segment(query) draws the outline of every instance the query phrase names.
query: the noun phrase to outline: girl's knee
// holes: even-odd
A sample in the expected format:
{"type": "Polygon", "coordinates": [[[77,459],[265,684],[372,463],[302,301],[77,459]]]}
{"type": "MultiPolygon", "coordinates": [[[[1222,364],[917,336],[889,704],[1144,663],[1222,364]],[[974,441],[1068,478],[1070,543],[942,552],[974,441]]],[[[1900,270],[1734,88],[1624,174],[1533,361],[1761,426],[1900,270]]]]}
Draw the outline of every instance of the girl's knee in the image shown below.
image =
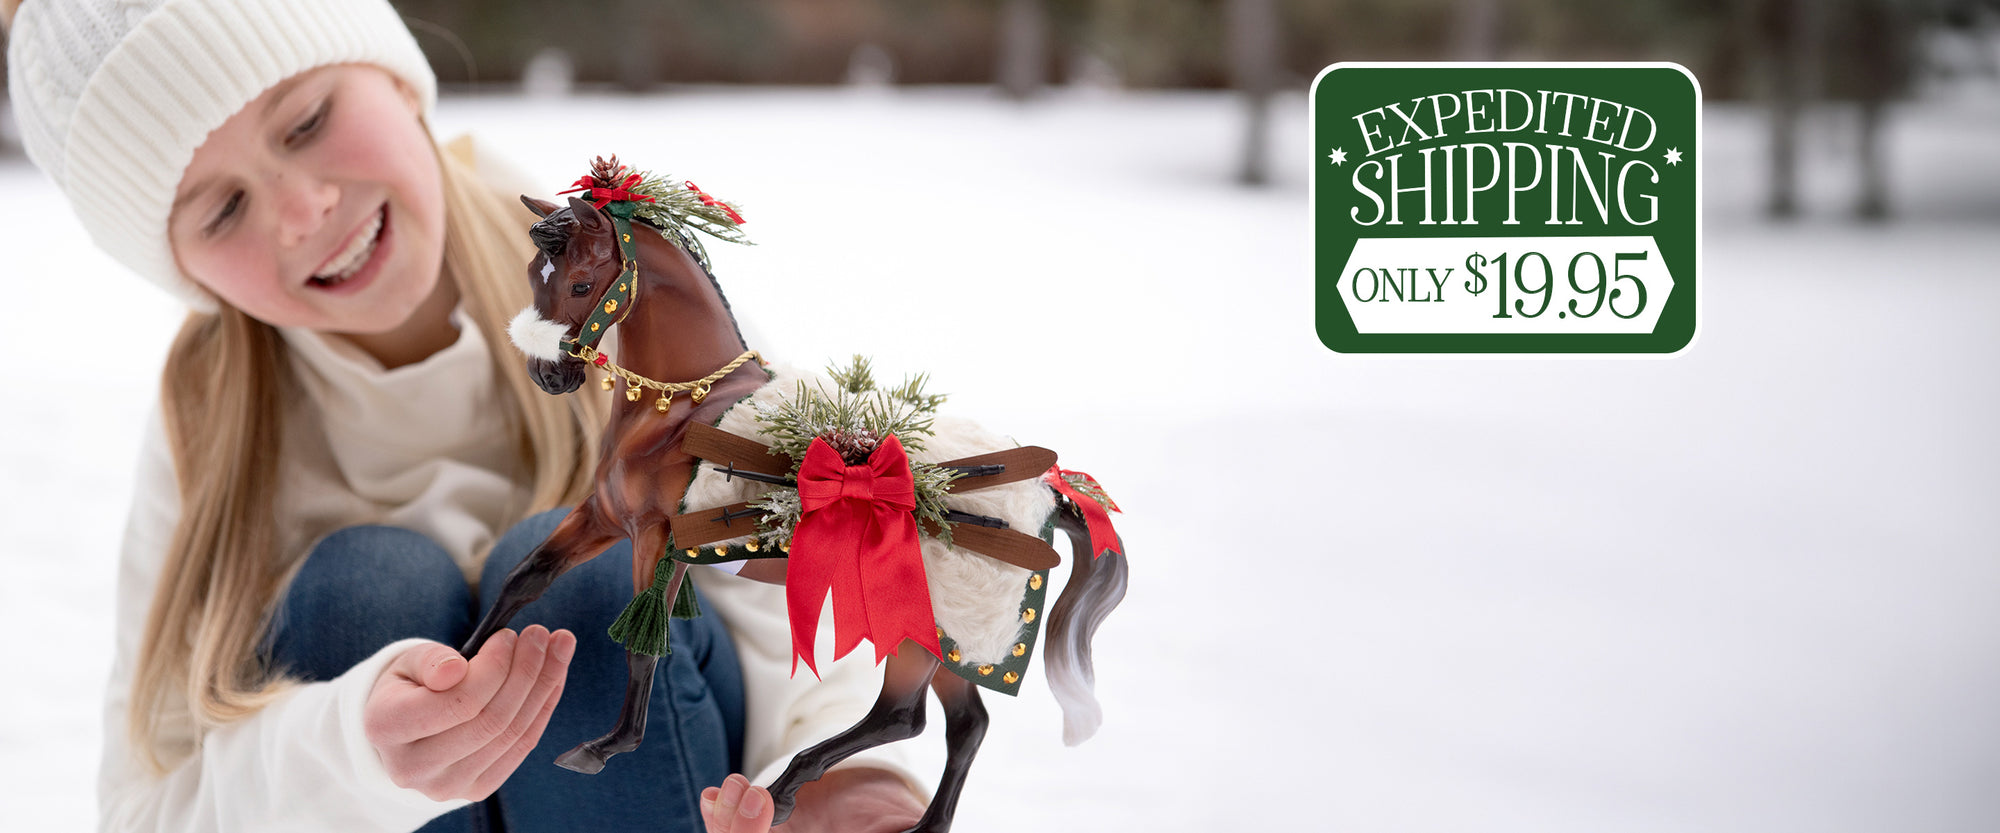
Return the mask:
{"type": "Polygon", "coordinates": [[[384,525],[345,528],[325,537],[312,550],[287,587],[266,631],[265,652],[273,661],[313,680],[333,677],[390,642],[415,636],[453,644],[470,630],[472,594],[459,567],[444,549],[420,533],[384,525]]]}
{"type": "Polygon", "coordinates": [[[326,536],[313,548],[291,583],[287,596],[308,593],[383,599],[434,600],[443,595],[470,596],[462,570],[445,549],[420,533],[398,527],[368,525],[344,528],[326,536]]]}

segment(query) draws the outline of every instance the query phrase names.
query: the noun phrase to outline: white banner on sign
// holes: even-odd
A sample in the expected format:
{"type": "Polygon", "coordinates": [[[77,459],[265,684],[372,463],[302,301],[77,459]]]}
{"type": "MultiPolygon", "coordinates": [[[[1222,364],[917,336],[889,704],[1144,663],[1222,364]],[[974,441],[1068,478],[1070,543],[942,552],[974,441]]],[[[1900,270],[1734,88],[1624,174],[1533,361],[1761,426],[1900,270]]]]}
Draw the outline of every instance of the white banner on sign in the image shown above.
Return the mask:
{"type": "Polygon", "coordinates": [[[1616,236],[1612,237],[1364,238],[1358,241],[1337,286],[1359,333],[1488,334],[1519,333],[1566,334],[1642,334],[1652,332],[1674,286],[1670,274],[1652,237],[1616,236]]]}

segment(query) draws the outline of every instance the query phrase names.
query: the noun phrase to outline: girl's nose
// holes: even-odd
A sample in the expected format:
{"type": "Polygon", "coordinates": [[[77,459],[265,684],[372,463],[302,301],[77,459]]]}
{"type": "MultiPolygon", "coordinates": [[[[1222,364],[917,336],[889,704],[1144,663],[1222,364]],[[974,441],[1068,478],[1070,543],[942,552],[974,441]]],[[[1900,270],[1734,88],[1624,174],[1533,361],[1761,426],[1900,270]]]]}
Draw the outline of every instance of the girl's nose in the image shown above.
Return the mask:
{"type": "Polygon", "coordinates": [[[321,227],[331,215],[339,201],[339,188],[332,183],[305,176],[281,174],[274,179],[273,188],[281,240],[286,246],[295,245],[310,239],[321,227]]]}

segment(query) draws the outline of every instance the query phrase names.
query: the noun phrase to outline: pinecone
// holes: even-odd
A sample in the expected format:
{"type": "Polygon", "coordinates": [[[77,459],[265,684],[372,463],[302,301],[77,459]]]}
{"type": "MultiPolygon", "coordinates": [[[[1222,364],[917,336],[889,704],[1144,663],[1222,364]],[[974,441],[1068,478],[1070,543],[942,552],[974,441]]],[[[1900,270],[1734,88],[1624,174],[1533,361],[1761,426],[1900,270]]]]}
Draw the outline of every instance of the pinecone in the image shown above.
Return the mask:
{"type": "Polygon", "coordinates": [[[619,163],[615,153],[607,161],[604,157],[597,157],[593,160],[591,168],[591,175],[595,182],[594,187],[605,188],[616,188],[626,174],[625,167],[619,163]]]}
{"type": "Polygon", "coordinates": [[[872,431],[864,427],[849,430],[834,429],[820,435],[842,458],[847,465],[864,465],[880,442],[880,438],[872,431]]]}

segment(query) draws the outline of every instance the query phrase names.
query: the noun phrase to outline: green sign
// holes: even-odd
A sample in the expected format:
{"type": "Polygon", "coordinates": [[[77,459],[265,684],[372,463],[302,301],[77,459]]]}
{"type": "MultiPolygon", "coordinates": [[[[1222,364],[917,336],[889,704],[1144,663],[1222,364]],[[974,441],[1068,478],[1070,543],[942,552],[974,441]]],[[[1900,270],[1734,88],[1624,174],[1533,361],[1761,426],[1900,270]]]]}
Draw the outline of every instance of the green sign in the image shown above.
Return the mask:
{"type": "Polygon", "coordinates": [[[1477,64],[1339,63],[1321,72],[1311,90],[1317,331],[1323,344],[1340,353],[1670,355],[1690,346],[1698,330],[1701,209],[1700,87],[1691,73],[1676,64],[1477,64]]]}

